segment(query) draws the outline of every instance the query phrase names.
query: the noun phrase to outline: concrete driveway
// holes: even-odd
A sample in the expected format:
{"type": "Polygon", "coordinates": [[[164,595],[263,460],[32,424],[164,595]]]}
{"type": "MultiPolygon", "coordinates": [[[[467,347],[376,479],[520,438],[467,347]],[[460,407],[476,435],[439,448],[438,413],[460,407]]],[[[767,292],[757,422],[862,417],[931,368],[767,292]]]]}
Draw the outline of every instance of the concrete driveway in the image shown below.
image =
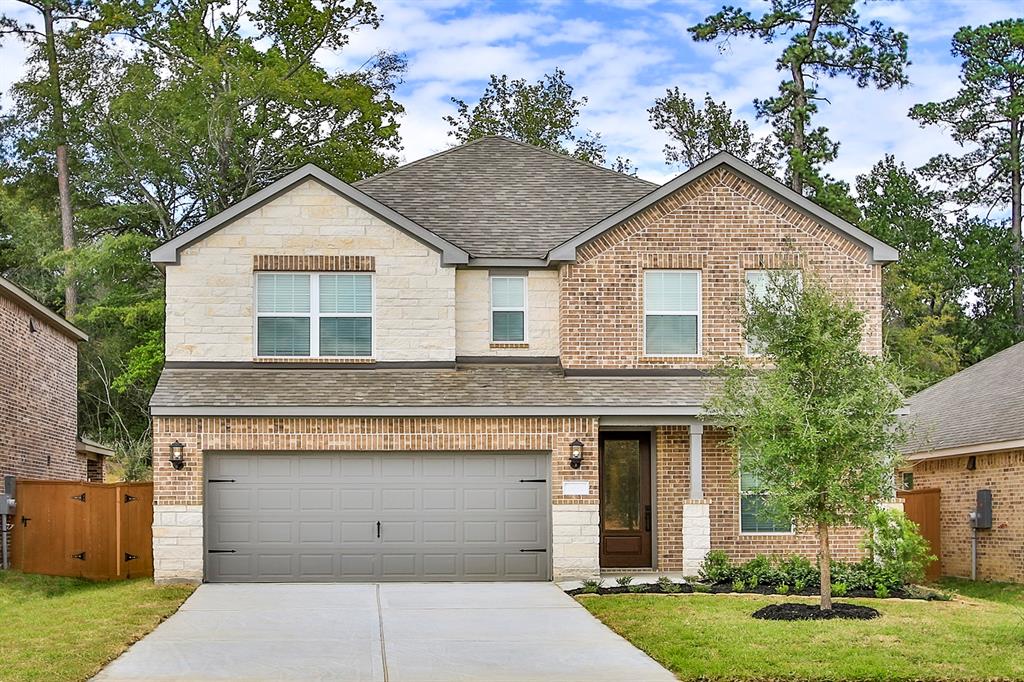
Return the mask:
{"type": "Polygon", "coordinates": [[[658,682],[676,679],[650,658],[611,631],[552,583],[390,583],[386,584],[210,584],[201,586],[173,616],[102,671],[95,680],[327,680],[395,682],[515,681],[658,682]]]}

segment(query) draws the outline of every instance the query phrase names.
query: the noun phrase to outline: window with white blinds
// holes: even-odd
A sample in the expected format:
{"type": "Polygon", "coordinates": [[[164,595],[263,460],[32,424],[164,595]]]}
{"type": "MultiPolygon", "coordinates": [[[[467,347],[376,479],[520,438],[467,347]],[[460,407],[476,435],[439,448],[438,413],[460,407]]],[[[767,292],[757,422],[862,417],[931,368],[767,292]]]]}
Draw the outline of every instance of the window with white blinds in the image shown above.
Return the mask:
{"type": "Polygon", "coordinates": [[[651,356],[683,356],[700,354],[701,312],[700,308],[701,290],[700,270],[646,270],[644,283],[645,334],[645,354],[651,356]]]}
{"type": "Polygon", "coordinates": [[[526,341],[526,317],[527,313],[526,292],[527,278],[522,276],[492,276],[490,280],[491,290],[491,341],[497,343],[522,343],[526,341]]]}
{"type": "Polygon", "coordinates": [[[328,357],[368,357],[372,356],[373,314],[373,275],[362,273],[334,273],[312,274],[288,273],[259,273],[257,277],[257,356],[328,357]]]}

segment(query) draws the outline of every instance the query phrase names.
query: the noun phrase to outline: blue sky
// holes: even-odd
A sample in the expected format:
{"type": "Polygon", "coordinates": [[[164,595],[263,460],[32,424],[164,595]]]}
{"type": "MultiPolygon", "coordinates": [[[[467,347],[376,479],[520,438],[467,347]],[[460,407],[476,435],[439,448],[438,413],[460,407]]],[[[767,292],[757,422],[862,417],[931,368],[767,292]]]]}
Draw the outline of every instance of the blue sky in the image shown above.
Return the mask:
{"type": "MultiPolygon", "coordinates": [[[[471,100],[479,95],[491,73],[536,79],[560,66],[579,93],[590,100],[582,115],[582,128],[601,133],[611,159],[620,154],[633,159],[642,177],[664,182],[681,170],[665,166],[661,150],[667,139],[650,127],[647,111],[655,98],[674,85],[698,100],[707,91],[753,122],[752,99],[773,95],[780,79],[773,62],[781,46],[736,39],[725,45],[693,42],[685,29],[721,7],[721,3],[696,0],[376,0],[384,22],[379,30],[357,32],[346,51],[318,55],[328,68],[355,69],[379,49],[404,53],[410,68],[396,95],[407,110],[402,119],[403,160],[409,161],[446,148],[452,143],[443,115],[454,111],[450,96],[471,100]]],[[[910,87],[882,92],[858,89],[848,78],[823,81],[818,89],[833,102],[825,105],[818,119],[842,144],[838,159],[828,171],[850,181],[888,152],[915,166],[941,150],[954,148],[947,135],[938,128],[922,129],[905,115],[912,104],[950,96],[957,88],[958,64],[949,53],[950,37],[961,25],[976,25],[1021,14],[1021,0],[906,0],[862,4],[862,17],[881,19],[910,35],[910,87]]],[[[10,41],[0,46],[0,88],[21,72],[22,48],[10,41]]],[[[735,4],[758,12],[767,5],[756,0],[731,0],[735,4]]],[[[20,11],[13,0],[0,0],[2,11],[20,11]]]]}

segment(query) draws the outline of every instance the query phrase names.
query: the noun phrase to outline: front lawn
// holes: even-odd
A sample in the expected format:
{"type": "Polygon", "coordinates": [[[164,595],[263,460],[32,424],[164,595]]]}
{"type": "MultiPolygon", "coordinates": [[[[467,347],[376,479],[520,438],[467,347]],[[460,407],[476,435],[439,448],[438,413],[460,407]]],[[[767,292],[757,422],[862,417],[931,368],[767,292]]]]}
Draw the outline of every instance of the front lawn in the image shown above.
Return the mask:
{"type": "Polygon", "coordinates": [[[176,610],[195,588],[189,586],[156,586],[148,579],[108,582],[93,582],[77,579],[23,574],[11,571],[0,572],[0,681],[67,681],[87,679],[176,610]]]}
{"type": "MultiPolygon", "coordinates": [[[[599,619],[683,679],[804,679],[808,680],[871,679],[1024,679],[1024,603],[1021,590],[1011,588],[973,587],[979,599],[960,596],[949,602],[908,600],[844,599],[838,601],[869,605],[881,611],[881,618],[870,621],[827,621],[775,622],[752,619],[750,614],[764,605],[782,601],[811,601],[790,597],[692,594],[686,595],[651,595],[579,596],[579,601],[599,619]],[[991,592],[999,596],[995,599],[979,598],[991,592]]],[[[948,588],[960,590],[962,585],[948,584],[948,588]]]]}

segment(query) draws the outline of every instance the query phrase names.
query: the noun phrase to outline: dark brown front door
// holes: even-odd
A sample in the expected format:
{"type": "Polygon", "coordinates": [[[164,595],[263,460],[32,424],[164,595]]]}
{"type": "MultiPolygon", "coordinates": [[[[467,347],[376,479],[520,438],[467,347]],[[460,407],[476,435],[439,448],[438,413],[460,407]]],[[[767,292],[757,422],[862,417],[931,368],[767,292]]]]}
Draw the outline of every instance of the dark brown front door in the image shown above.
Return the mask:
{"type": "Polygon", "coordinates": [[[603,568],[651,567],[652,546],[651,539],[652,526],[650,434],[645,432],[611,432],[600,435],[600,493],[601,536],[600,559],[603,568]]]}

